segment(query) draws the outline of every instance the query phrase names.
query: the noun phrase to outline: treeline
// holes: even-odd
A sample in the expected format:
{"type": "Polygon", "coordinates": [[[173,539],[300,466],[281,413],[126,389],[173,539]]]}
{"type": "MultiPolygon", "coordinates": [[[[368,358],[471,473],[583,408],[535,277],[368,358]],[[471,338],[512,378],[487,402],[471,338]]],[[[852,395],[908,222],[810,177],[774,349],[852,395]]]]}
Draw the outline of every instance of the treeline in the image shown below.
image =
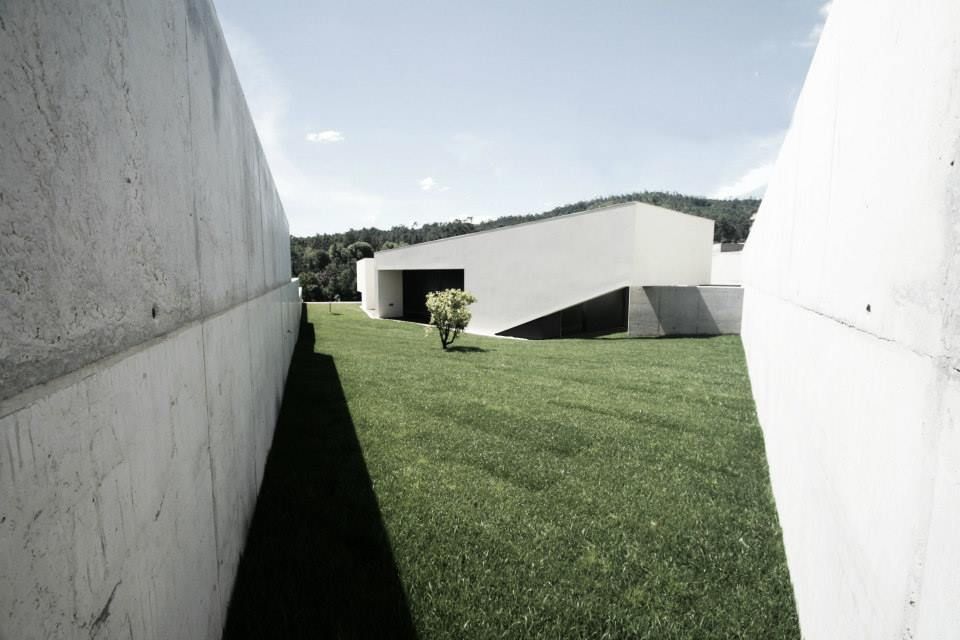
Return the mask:
{"type": "Polygon", "coordinates": [[[338,296],[342,300],[359,300],[356,290],[356,260],[371,256],[377,251],[460,235],[632,201],[644,202],[717,221],[714,236],[715,242],[743,242],[749,233],[752,217],[761,205],[758,199],[719,200],[664,192],[643,192],[617,195],[572,203],[537,214],[505,216],[491,220],[475,223],[470,219],[445,222],[394,226],[390,229],[364,228],[338,233],[301,237],[291,236],[291,258],[293,275],[299,276],[305,300],[331,300],[338,296]]]}

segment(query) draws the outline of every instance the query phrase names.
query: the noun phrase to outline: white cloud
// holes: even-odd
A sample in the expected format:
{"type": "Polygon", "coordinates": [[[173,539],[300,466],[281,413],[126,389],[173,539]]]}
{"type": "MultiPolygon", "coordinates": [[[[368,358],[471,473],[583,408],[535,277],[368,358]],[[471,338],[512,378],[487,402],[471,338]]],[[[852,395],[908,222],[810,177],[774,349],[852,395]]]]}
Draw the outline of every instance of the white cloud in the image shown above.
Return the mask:
{"type": "Polygon", "coordinates": [[[713,190],[708,197],[722,199],[753,197],[762,198],[773,172],[776,160],[786,135],[786,130],[779,130],[763,136],[756,136],[745,139],[741,144],[740,150],[731,152],[740,159],[730,164],[734,167],[739,167],[742,171],[736,179],[725,183],[713,190]]]}
{"type": "Polygon", "coordinates": [[[806,39],[798,43],[799,46],[807,48],[815,48],[819,41],[825,26],[826,21],[832,9],[833,0],[827,0],[818,10],[820,20],[810,31],[806,39]]]}
{"type": "Polygon", "coordinates": [[[422,191],[431,191],[437,188],[437,184],[435,180],[431,177],[426,177],[418,182],[419,186],[422,191]]]}
{"type": "Polygon", "coordinates": [[[770,162],[750,169],[733,182],[718,188],[710,197],[720,199],[752,197],[763,197],[774,168],[774,163],[770,162]]]}
{"type": "Polygon", "coordinates": [[[334,130],[325,130],[323,131],[307,133],[305,139],[310,142],[327,143],[333,143],[343,141],[344,137],[341,132],[334,130]]]}
{"type": "MultiPolygon", "coordinates": [[[[375,220],[387,210],[385,199],[378,195],[364,192],[330,176],[310,171],[310,167],[291,158],[286,149],[303,135],[288,127],[290,96],[264,51],[249,34],[225,21],[222,25],[234,65],[237,71],[253,120],[289,222],[291,233],[298,235],[310,235],[338,228],[347,228],[361,221],[375,220]]],[[[320,133],[342,134],[334,131],[320,133]]]]}

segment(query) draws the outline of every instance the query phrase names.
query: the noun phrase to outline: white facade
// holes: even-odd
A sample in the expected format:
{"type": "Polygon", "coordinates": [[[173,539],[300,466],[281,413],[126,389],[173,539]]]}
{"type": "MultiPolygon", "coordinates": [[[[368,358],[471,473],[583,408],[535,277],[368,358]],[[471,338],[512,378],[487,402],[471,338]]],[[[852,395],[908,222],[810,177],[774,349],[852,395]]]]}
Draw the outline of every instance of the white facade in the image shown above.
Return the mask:
{"type": "Polygon", "coordinates": [[[720,285],[742,285],[742,274],[743,250],[727,251],[722,250],[723,245],[718,243],[713,246],[711,277],[711,284],[720,285]]]}
{"type": "Polygon", "coordinates": [[[898,638],[937,639],[960,637],[960,219],[960,4],[954,0],[836,0],[746,250],[743,337],[804,638],[812,639],[898,638]]]}
{"type": "Polygon", "coordinates": [[[377,275],[375,267],[375,260],[372,258],[365,258],[357,261],[356,265],[357,275],[357,290],[362,296],[362,308],[366,310],[372,310],[377,308],[377,302],[378,298],[377,289],[377,275]]]}
{"type": "Polygon", "coordinates": [[[482,334],[494,334],[609,292],[631,286],[658,285],[696,285],[710,283],[713,221],[645,204],[630,203],[379,252],[358,268],[358,287],[363,279],[363,305],[381,317],[403,316],[403,270],[463,269],[465,289],[477,296],[469,331],[482,334]]]}

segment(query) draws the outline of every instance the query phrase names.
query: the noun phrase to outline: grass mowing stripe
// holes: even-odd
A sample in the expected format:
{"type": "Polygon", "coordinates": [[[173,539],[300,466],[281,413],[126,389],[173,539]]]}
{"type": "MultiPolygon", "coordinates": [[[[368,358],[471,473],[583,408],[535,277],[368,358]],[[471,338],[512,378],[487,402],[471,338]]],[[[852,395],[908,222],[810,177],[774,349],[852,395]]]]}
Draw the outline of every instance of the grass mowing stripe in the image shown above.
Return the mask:
{"type": "MultiPolygon", "coordinates": [[[[756,421],[739,338],[632,340],[624,336],[532,342],[465,336],[456,343],[468,349],[446,352],[420,326],[368,319],[358,308],[342,306],[333,315],[323,306],[309,305],[316,354],[333,362],[347,411],[337,419],[354,432],[384,534],[379,539],[375,530],[364,539],[389,541],[378,557],[392,559],[402,591],[398,596],[420,638],[797,638],[799,633],[776,515],[770,492],[761,434],[756,421]]],[[[382,612],[371,604],[364,621],[391,636],[397,607],[382,612]]],[[[342,619],[341,630],[354,619],[350,609],[326,612],[342,619]]],[[[323,429],[341,428],[309,415],[302,422],[323,429]]],[[[318,464],[337,464],[336,460],[318,455],[318,464]]],[[[370,552],[369,546],[357,545],[356,554],[370,552]]],[[[329,375],[312,382],[331,385],[329,375]]],[[[318,597],[316,604],[321,609],[330,602],[318,597]]]]}

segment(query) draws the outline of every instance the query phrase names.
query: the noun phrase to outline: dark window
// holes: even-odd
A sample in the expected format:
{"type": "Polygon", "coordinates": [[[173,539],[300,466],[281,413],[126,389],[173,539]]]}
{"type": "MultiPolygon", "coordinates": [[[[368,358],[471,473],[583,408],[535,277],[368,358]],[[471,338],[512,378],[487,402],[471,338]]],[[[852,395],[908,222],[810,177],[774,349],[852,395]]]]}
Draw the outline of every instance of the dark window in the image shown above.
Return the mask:
{"type": "Polygon", "coordinates": [[[563,309],[501,332],[498,335],[531,339],[539,339],[607,334],[627,330],[627,289],[623,288],[563,309]]]}

